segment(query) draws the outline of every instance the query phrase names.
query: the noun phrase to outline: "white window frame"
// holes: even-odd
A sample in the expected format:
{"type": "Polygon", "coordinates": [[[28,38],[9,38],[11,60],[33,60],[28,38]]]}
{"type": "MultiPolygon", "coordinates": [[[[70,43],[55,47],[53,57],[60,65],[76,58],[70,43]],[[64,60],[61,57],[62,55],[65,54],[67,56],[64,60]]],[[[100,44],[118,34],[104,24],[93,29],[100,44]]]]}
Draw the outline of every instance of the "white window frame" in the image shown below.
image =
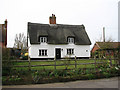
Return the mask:
{"type": "Polygon", "coordinates": [[[39,49],[39,56],[47,56],[47,49],[39,49]]]}
{"type": "Polygon", "coordinates": [[[74,43],[74,38],[69,37],[68,40],[68,42],[69,44],[74,43]]]}
{"type": "Polygon", "coordinates": [[[67,48],[67,55],[74,55],[74,48],[67,48]]]}
{"type": "Polygon", "coordinates": [[[40,37],[40,43],[47,43],[47,37],[40,37]]]}

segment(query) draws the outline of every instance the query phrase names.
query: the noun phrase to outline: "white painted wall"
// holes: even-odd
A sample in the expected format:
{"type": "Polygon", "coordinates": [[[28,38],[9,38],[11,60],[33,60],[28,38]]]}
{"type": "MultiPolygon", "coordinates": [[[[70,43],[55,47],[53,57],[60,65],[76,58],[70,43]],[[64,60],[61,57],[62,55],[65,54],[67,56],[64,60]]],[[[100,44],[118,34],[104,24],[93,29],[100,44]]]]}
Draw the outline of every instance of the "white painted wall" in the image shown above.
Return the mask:
{"type": "Polygon", "coordinates": [[[35,45],[31,45],[29,49],[29,52],[30,58],[54,58],[55,56],[55,48],[61,48],[62,49],[61,54],[61,58],[65,57],[66,55],[67,57],[67,48],[74,48],[74,55],[70,56],[72,57],[76,57],[74,56],[79,57],[90,57],[90,45],[76,45],[72,44],[64,45],[55,45],[43,43],[44,44],[37,45],[39,44],[35,45]],[[39,56],[39,49],[47,49],[47,52],[48,56],[39,56]],[[88,52],[85,51],[88,50],[88,52]]]}

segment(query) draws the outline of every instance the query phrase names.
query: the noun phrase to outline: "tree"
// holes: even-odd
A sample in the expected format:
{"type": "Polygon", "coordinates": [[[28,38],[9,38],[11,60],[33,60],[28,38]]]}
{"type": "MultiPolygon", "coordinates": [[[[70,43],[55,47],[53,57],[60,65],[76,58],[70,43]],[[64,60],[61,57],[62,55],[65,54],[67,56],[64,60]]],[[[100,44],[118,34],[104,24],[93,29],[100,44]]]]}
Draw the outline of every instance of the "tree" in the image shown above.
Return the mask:
{"type": "Polygon", "coordinates": [[[16,34],[15,39],[14,48],[21,49],[22,50],[23,49],[27,49],[27,39],[25,35],[23,34],[25,33],[18,33],[20,34],[16,34]]]}
{"type": "Polygon", "coordinates": [[[97,42],[103,42],[101,46],[101,50],[102,49],[112,48],[113,47],[110,42],[114,42],[115,41],[111,36],[106,38],[105,39],[105,43],[102,39],[102,37],[100,37],[100,38],[95,41],[97,42]]]}
{"type": "MultiPolygon", "coordinates": [[[[106,38],[105,37],[105,42],[114,42],[115,40],[110,36],[106,38]]],[[[102,36],[99,37],[101,38],[96,39],[96,42],[103,42],[102,36]]]]}

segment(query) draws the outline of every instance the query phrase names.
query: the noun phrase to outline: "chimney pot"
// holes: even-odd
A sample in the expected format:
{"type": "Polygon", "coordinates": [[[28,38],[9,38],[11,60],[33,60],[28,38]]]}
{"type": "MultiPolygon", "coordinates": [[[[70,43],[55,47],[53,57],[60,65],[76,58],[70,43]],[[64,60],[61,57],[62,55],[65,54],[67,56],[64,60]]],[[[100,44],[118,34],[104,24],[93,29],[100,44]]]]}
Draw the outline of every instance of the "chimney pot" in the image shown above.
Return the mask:
{"type": "Polygon", "coordinates": [[[52,24],[56,24],[56,18],[54,14],[51,14],[53,15],[49,17],[49,23],[52,24]]]}

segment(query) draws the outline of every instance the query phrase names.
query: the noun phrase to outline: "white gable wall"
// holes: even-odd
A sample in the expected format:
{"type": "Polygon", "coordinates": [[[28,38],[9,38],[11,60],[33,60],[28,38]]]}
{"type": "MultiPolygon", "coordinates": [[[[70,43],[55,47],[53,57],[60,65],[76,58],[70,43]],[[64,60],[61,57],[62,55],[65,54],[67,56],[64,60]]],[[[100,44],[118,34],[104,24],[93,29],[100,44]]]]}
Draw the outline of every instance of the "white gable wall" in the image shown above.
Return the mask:
{"type": "Polygon", "coordinates": [[[64,45],[55,45],[43,43],[44,44],[38,44],[34,45],[36,44],[30,46],[29,51],[30,58],[54,58],[55,56],[55,49],[57,48],[61,48],[62,49],[61,52],[61,58],[63,58],[67,56],[68,56],[67,53],[67,48],[73,48],[74,50],[74,55],[69,56],[72,57],[76,57],[74,56],[79,57],[90,57],[90,45],[76,45],[72,44],[64,45]],[[47,49],[47,56],[39,56],[39,49],[47,49]],[[88,52],[85,51],[88,50],[88,52]]]}

